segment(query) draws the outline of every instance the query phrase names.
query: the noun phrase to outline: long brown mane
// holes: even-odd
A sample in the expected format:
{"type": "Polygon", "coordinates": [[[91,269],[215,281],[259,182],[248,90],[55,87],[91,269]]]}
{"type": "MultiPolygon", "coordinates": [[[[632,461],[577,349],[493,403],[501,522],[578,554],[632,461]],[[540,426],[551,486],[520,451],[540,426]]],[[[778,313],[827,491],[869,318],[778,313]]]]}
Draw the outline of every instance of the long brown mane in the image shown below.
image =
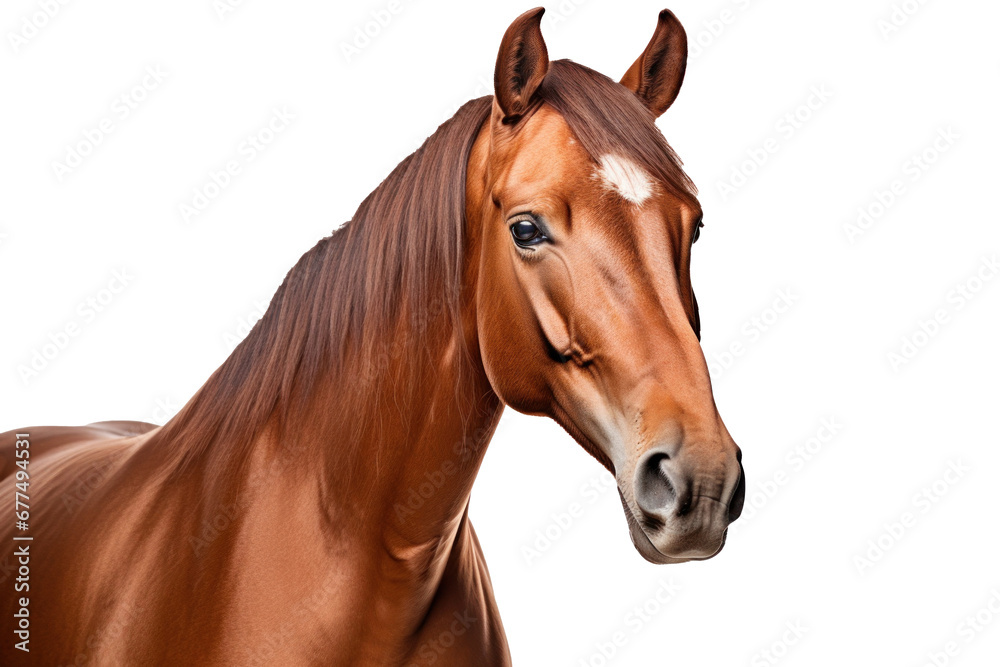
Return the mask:
{"type": "Polygon", "coordinates": [[[429,312],[453,325],[458,320],[464,229],[465,175],[470,148],[490,110],[491,96],[469,101],[408,157],[404,159],[362,203],[351,220],[317,243],[290,269],[260,321],[185,407],[154,436],[161,447],[177,441],[186,465],[216,442],[231,444],[237,457],[276,411],[283,416],[313,386],[320,374],[351,375],[353,389],[336,409],[351,410],[351,397],[365,392],[359,383],[378,379],[380,359],[390,354],[420,356],[416,336],[404,336],[403,314],[411,330],[428,327],[429,312]],[[398,333],[392,351],[385,346],[386,336],[398,333]]]}
{"type": "MultiPolygon", "coordinates": [[[[177,449],[182,469],[217,442],[226,444],[225,458],[240,456],[272,415],[286,416],[300,396],[306,396],[321,373],[350,379],[352,389],[334,409],[365,413],[351,399],[367,395],[366,388],[382,379],[390,358],[407,357],[415,370],[429,353],[416,333],[429,330],[452,332],[459,319],[465,224],[465,176],[470,149],[491,108],[492,96],[469,101],[406,159],[362,202],[352,219],[304,254],[283,280],[263,318],[178,415],[154,436],[155,445],[177,449]]],[[[553,61],[537,96],[560,112],[591,158],[614,152],[631,158],[679,196],[694,197],[695,189],[647,109],[630,91],[604,75],[568,60],[553,61]]]]}

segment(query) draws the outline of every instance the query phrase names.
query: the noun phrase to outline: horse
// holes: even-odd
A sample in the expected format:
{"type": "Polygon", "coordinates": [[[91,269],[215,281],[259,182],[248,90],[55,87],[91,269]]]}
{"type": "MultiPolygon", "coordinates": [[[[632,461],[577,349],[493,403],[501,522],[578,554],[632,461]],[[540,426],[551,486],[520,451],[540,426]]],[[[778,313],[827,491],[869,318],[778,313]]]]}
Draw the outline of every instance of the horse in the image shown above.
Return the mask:
{"type": "Polygon", "coordinates": [[[161,427],[139,422],[102,422],[83,427],[27,427],[1,435],[2,497],[24,501],[24,524],[3,523],[2,612],[9,629],[0,651],[4,664],[87,665],[509,665],[511,659],[486,563],[468,512],[473,483],[504,407],[553,419],[615,477],[631,540],[643,559],[663,564],[711,558],[723,548],[728,527],[741,513],[745,485],[740,451],[718,414],[701,345],[699,314],[690,276],[691,252],[704,221],[695,188],[654,121],[673,104],[685,74],[686,34],[674,14],[665,9],[647,46],[619,82],[569,60],[548,60],[539,7],[516,18],[502,37],[496,62],[494,94],[467,102],[363,200],[352,219],[305,253],[287,274],[259,323],[178,413],[161,427]]]}

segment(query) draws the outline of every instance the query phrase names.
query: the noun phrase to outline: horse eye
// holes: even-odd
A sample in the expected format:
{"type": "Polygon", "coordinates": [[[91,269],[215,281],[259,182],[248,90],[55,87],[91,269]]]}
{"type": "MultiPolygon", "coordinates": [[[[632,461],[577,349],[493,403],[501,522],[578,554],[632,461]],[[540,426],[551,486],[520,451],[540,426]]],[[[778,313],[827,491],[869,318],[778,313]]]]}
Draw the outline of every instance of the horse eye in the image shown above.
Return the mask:
{"type": "Polygon", "coordinates": [[[529,220],[520,220],[515,222],[510,226],[510,230],[515,243],[522,247],[527,247],[539,244],[546,238],[535,224],[529,220]]]}
{"type": "Polygon", "coordinates": [[[692,244],[698,241],[700,237],[701,233],[701,228],[704,226],[704,222],[699,221],[693,233],[692,244]]]}

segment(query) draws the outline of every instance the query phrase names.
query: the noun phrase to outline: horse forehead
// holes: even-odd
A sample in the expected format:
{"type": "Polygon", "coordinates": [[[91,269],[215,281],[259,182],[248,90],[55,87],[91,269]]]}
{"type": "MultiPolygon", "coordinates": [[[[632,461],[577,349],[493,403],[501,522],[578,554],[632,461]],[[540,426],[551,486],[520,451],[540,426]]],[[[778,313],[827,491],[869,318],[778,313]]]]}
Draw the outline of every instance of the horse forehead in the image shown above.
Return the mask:
{"type": "Polygon", "coordinates": [[[522,143],[527,145],[550,144],[561,146],[571,146],[576,144],[570,125],[561,114],[548,104],[542,104],[531,116],[520,136],[522,143]]]}
{"type": "Polygon", "coordinates": [[[604,188],[616,193],[629,202],[640,206],[648,200],[654,191],[654,180],[644,169],[628,158],[620,155],[612,154],[607,154],[599,157],[597,166],[594,170],[594,175],[602,184],[604,188]]]}
{"type": "Polygon", "coordinates": [[[524,177],[551,183],[562,181],[572,184],[578,195],[583,190],[593,190],[598,197],[603,192],[615,193],[628,204],[641,206],[656,193],[655,180],[648,172],[627,156],[614,153],[590,156],[579,143],[569,125],[561,114],[547,105],[543,105],[531,118],[507,153],[511,174],[515,180],[524,177]]]}
{"type": "Polygon", "coordinates": [[[572,177],[573,173],[583,173],[589,171],[592,161],[576,139],[569,125],[559,113],[547,105],[543,105],[531,117],[524,127],[515,136],[513,141],[501,155],[501,159],[508,163],[513,176],[545,177],[545,180],[561,180],[572,177]]]}

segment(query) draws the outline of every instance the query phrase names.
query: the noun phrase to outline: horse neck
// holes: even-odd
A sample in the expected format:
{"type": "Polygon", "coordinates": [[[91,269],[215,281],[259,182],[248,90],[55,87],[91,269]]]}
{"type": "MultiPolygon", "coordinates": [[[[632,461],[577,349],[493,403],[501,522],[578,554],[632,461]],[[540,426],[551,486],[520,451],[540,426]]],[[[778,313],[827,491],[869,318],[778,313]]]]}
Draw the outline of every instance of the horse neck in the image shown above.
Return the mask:
{"type": "Polygon", "coordinates": [[[485,180],[484,147],[488,146],[487,122],[477,132],[468,167],[466,220],[459,322],[448,325],[445,318],[427,316],[428,324],[409,331],[384,332],[385,338],[370,348],[384,353],[367,361],[379,377],[364,384],[363,397],[352,399],[352,405],[367,407],[356,414],[337,411],[338,397],[359,391],[355,377],[341,377],[327,384],[314,401],[313,415],[329,415],[316,423],[327,425],[315,433],[313,451],[321,456],[318,466],[329,488],[340,489],[339,500],[349,511],[355,526],[376,526],[379,546],[387,551],[389,576],[397,587],[393,599],[417,601],[411,611],[429,607],[447,562],[477,545],[468,526],[467,510],[472,486],[504,406],[490,384],[479,351],[477,304],[482,200],[479,185],[485,180]],[[418,360],[391,352],[395,350],[421,350],[418,360]],[[332,443],[352,442],[347,459],[343,450],[332,443]]]}
{"type": "MultiPolygon", "coordinates": [[[[475,133],[466,174],[466,202],[460,314],[458,322],[451,322],[442,314],[421,314],[415,320],[423,324],[409,330],[381,332],[385,339],[369,347],[378,357],[367,361],[367,368],[375,367],[376,380],[363,384],[364,397],[351,403],[365,408],[356,414],[345,414],[333,408],[332,428],[320,439],[354,443],[347,461],[339,448],[321,446],[324,475],[345,489],[358,513],[384,529],[380,538],[388,547],[405,553],[416,545],[436,544],[439,551],[447,552],[465,514],[474,480],[504,406],[490,384],[480,354],[478,334],[477,295],[483,202],[481,185],[485,182],[489,134],[488,116],[475,133]],[[399,350],[420,351],[416,358],[398,354],[399,350]]],[[[338,396],[358,392],[359,384],[354,376],[344,376],[329,385],[320,404],[335,407],[338,396]]],[[[400,322],[414,321],[402,315],[400,322]]]]}
{"type": "MultiPolygon", "coordinates": [[[[474,289],[470,289],[461,310],[460,330],[446,331],[432,325],[418,331],[394,332],[372,348],[390,351],[370,361],[378,377],[363,384],[360,396],[358,378],[340,377],[321,385],[305,414],[287,421],[293,424],[312,424],[303,452],[326,494],[326,504],[318,510],[350,526],[337,528],[339,534],[351,534],[353,558],[378,564],[379,578],[375,594],[390,643],[397,634],[415,631],[434,604],[447,569],[479,547],[469,528],[467,511],[473,483],[504,407],[491,387],[479,355],[474,289]],[[422,360],[392,355],[392,349],[436,351],[422,360]],[[346,413],[338,409],[344,395],[352,395],[351,405],[362,409],[346,413]],[[400,346],[400,336],[417,336],[416,345],[400,346]]],[[[475,262],[467,260],[466,285],[475,285],[475,262]]],[[[277,441],[292,441],[297,435],[286,431],[277,441]]]]}
{"type": "MultiPolygon", "coordinates": [[[[321,371],[300,395],[263,400],[251,410],[243,404],[255,400],[254,385],[276,386],[272,372],[294,349],[283,335],[299,335],[303,327],[279,327],[286,312],[306,322],[315,317],[315,307],[290,307],[279,299],[330,297],[308,285],[295,289],[294,279],[270,307],[276,317],[245,341],[246,348],[233,356],[144,452],[171,471],[165,478],[168,484],[193,483],[201,498],[201,520],[210,521],[220,507],[237,507],[240,522],[257,530],[271,531],[273,521],[305,526],[310,541],[325,534],[321,549],[332,558],[350,558],[381,574],[380,586],[395,587],[388,599],[407,600],[415,614],[429,606],[449,558],[475,547],[467,532],[467,508],[473,482],[504,406],[491,387],[479,354],[476,305],[480,218],[475,201],[467,204],[463,286],[458,321],[444,313],[428,312],[426,319],[414,303],[401,303],[397,328],[380,331],[355,348],[369,351],[339,370],[321,371]],[[269,413],[251,439],[242,438],[241,431],[217,427],[227,413],[234,417],[261,412],[269,413]],[[202,431],[218,435],[199,448],[185,444],[202,431]],[[283,507],[297,516],[289,519],[274,507],[283,507]],[[416,309],[420,318],[405,317],[416,309]]],[[[299,265],[323,267],[323,251],[339,261],[332,240],[304,256],[299,265]]],[[[325,368],[316,358],[305,354],[297,367],[325,368]]],[[[482,180],[482,165],[469,165],[469,183],[482,180]]],[[[226,539],[213,542],[212,552],[224,561],[226,539]]],[[[309,567],[320,566],[323,554],[313,552],[309,567]]]]}
{"type": "Polygon", "coordinates": [[[351,401],[354,406],[364,406],[359,412],[337,413],[338,397],[359,389],[350,377],[332,383],[321,392],[314,414],[330,413],[326,428],[314,432],[312,451],[319,456],[319,469],[330,488],[339,489],[338,503],[366,523],[383,529],[382,542],[403,549],[440,538],[445,545],[465,510],[478,469],[503,407],[491,388],[478,356],[478,341],[467,333],[475,328],[466,326],[466,333],[455,332],[444,345],[431,328],[418,333],[417,349],[443,349],[426,362],[404,357],[388,360],[380,376],[351,401]],[[349,441],[349,447],[335,446],[349,441]]]}

